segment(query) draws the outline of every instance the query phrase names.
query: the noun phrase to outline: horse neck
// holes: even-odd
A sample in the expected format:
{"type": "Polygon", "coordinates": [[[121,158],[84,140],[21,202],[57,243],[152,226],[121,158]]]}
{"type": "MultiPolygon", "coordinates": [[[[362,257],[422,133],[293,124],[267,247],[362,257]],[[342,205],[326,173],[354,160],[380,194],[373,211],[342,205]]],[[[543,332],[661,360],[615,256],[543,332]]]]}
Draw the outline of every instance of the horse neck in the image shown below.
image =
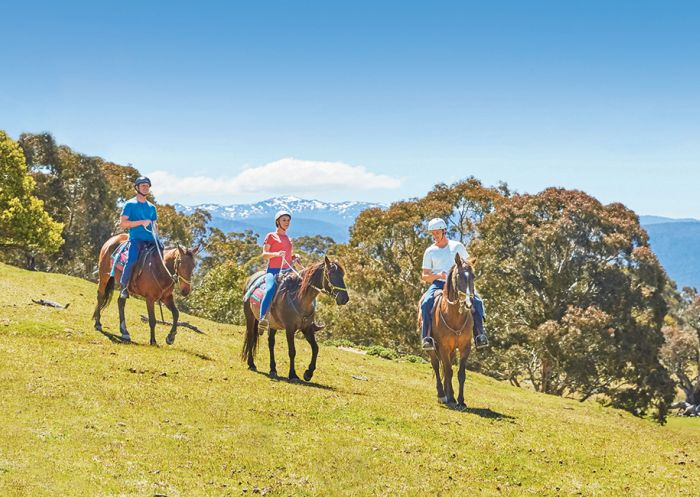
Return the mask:
{"type": "Polygon", "coordinates": [[[175,275],[175,268],[174,270],[176,255],[172,255],[173,251],[178,249],[173,249],[163,250],[163,261],[162,263],[160,259],[160,255],[158,253],[158,248],[150,256],[155,258],[155,265],[158,269],[156,275],[159,280],[171,280],[171,275],[175,275]],[[167,269],[163,268],[163,263],[167,269]],[[169,276],[168,271],[170,274],[169,276]]]}
{"type": "Polygon", "coordinates": [[[459,313],[459,300],[457,290],[453,282],[453,271],[455,270],[454,268],[448,272],[448,277],[445,285],[444,294],[444,304],[448,314],[459,313]]]}
{"type": "Polygon", "coordinates": [[[314,273],[310,277],[309,285],[305,288],[303,292],[300,292],[299,297],[300,304],[303,309],[310,309],[313,305],[314,300],[315,300],[319,293],[319,292],[316,288],[322,288],[322,282],[317,284],[316,280],[320,278],[317,275],[318,269],[316,269],[314,273]]]}

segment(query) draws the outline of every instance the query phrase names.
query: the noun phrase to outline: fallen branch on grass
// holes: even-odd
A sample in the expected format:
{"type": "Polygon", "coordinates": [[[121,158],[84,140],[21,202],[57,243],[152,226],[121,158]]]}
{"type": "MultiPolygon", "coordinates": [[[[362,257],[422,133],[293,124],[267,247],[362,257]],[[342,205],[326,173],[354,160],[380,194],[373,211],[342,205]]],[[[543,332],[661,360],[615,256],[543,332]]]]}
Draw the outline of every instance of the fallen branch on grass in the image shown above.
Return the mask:
{"type": "Polygon", "coordinates": [[[48,306],[60,309],[66,309],[69,307],[70,303],[66,304],[67,305],[62,305],[56,302],[42,299],[37,300],[31,299],[34,303],[41,305],[48,306]]]}

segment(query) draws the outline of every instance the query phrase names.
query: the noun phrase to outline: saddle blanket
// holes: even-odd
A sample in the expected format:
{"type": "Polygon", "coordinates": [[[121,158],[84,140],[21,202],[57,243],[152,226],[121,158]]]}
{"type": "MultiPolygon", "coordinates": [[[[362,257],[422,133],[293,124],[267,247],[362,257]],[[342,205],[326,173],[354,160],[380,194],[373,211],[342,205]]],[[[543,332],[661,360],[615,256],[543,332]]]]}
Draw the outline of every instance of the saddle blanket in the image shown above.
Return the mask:
{"type": "Polygon", "coordinates": [[[254,280],[248,289],[245,293],[243,299],[243,303],[251,299],[255,299],[256,302],[260,303],[264,294],[265,286],[265,273],[264,273],[254,280]]]}
{"type": "Polygon", "coordinates": [[[112,268],[110,274],[113,278],[116,268],[122,271],[128,259],[128,255],[130,244],[128,240],[121,243],[115,250],[112,255],[112,268]]]}

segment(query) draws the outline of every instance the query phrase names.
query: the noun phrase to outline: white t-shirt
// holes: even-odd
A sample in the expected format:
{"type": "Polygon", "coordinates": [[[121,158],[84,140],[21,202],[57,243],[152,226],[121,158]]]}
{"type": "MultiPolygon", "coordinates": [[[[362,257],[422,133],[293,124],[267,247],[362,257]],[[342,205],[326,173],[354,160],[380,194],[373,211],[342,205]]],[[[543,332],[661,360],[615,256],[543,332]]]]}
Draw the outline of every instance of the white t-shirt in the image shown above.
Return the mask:
{"type": "Polygon", "coordinates": [[[422,268],[431,270],[433,274],[438,274],[443,272],[447,273],[455,263],[455,255],[459,253],[464,260],[467,261],[467,252],[465,247],[461,242],[448,240],[448,244],[444,248],[439,248],[434,244],[427,248],[424,254],[423,259],[422,268]]]}

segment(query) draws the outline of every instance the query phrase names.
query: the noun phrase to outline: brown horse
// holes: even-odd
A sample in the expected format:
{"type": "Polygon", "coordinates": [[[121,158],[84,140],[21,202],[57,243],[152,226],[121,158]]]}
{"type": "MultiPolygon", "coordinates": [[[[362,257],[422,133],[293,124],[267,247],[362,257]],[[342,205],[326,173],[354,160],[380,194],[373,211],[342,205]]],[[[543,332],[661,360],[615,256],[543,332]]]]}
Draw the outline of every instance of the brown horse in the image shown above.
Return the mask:
{"type": "MultiPolygon", "coordinates": [[[[459,410],[467,409],[464,400],[464,384],[466,376],[466,364],[471,348],[473,334],[472,299],[474,295],[474,277],[472,264],[462,260],[459,254],[455,255],[455,263],[451,268],[447,276],[445,290],[436,297],[432,315],[432,336],[436,345],[436,349],[430,352],[431,361],[436,377],[437,394],[439,402],[450,405],[456,405],[459,410]],[[457,348],[460,352],[460,358],[458,374],[459,386],[459,395],[456,403],[452,383],[452,364],[457,348]],[[444,386],[441,382],[441,369],[444,375],[444,386]]],[[[421,320],[420,305],[419,304],[418,321],[420,330],[421,320]]]]}
{"type": "MultiPolygon", "coordinates": [[[[194,256],[200,248],[186,249],[179,247],[164,250],[162,262],[157,250],[148,253],[144,258],[142,253],[138,260],[143,260],[142,271],[138,266],[134,268],[128,287],[131,294],[139,295],[145,298],[148,312],[150,331],[150,345],[157,345],[155,334],[156,319],[154,309],[154,302],[159,301],[165,304],[173,315],[173,325],[166,339],[166,344],[173,345],[176,336],[179,312],[175,305],[173,295],[174,287],[177,282],[183,295],[187,296],[191,290],[191,278],[195,263],[194,256]]],[[[112,254],[118,246],[129,237],[125,233],[111,237],[102,247],[99,258],[99,281],[96,306],[93,316],[95,323],[95,329],[102,332],[102,325],[100,321],[100,313],[110,302],[115,284],[121,277],[121,269],[115,269],[114,276],[110,276],[112,264],[112,254]]],[[[125,299],[118,298],[121,340],[129,343],[131,338],[127,329],[124,315],[125,299]]]]}
{"type": "MultiPolygon", "coordinates": [[[[279,285],[268,312],[270,325],[268,339],[270,358],[270,377],[277,377],[276,365],[274,353],[275,337],[276,330],[285,329],[290,363],[289,380],[299,381],[294,362],[296,353],[294,341],[295,331],[301,330],[312,349],[312,358],[309,366],[303,376],[306,381],[310,381],[315,370],[318,350],[315,334],[321,328],[314,324],[315,300],[319,293],[323,292],[333,297],[337,305],[345,305],[349,300],[344,281],[344,271],[338,262],[331,262],[326,256],[324,261],[312,265],[300,271],[300,276],[289,273],[279,285]]],[[[257,351],[259,333],[258,332],[260,303],[251,303],[249,299],[244,302],[244,312],[246,319],[246,334],[241,355],[242,361],[246,359],[249,369],[256,371],[254,357],[257,351]]],[[[252,283],[264,272],[257,272],[246,281],[246,294],[252,283]]]]}

